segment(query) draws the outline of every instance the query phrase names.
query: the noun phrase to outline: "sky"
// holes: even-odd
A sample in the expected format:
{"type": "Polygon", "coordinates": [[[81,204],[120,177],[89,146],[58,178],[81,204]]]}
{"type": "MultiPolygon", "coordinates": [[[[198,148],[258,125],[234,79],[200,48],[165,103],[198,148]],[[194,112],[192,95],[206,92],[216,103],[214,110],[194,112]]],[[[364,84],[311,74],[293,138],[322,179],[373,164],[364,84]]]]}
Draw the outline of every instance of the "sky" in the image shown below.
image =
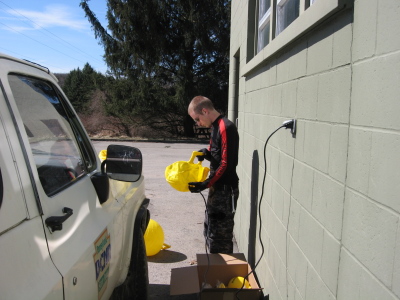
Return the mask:
{"type": "MultiPolygon", "coordinates": [[[[53,73],[67,73],[78,68],[82,69],[87,62],[95,70],[102,73],[106,73],[107,67],[103,59],[104,51],[102,47],[95,38],[91,25],[85,16],[83,9],[79,6],[80,0],[0,0],[0,52],[9,55],[34,62],[46,67],[53,73]]],[[[106,0],[92,0],[88,2],[89,6],[104,27],[107,27],[106,17],[107,5],[106,0]]]]}

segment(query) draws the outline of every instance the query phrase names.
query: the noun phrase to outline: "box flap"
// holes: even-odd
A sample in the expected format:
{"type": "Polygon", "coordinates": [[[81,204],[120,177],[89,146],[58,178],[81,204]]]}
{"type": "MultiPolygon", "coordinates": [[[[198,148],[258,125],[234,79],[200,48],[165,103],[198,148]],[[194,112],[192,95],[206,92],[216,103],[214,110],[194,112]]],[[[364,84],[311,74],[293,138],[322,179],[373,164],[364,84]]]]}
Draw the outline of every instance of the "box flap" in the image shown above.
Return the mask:
{"type": "Polygon", "coordinates": [[[215,287],[218,281],[227,284],[232,277],[241,276],[245,276],[248,272],[248,265],[242,252],[237,254],[209,254],[207,257],[207,254],[197,254],[199,287],[205,282],[209,284],[213,287],[215,287]]]}
{"type": "Polygon", "coordinates": [[[175,295],[188,294],[197,293],[200,291],[199,286],[198,279],[197,266],[190,266],[182,268],[176,268],[171,270],[170,293],[170,295],[175,295]]]}
{"type": "Polygon", "coordinates": [[[224,265],[239,264],[243,264],[247,265],[247,262],[243,253],[234,253],[230,254],[197,254],[197,263],[199,266],[204,265],[208,265],[208,261],[212,265],[224,265]]]}

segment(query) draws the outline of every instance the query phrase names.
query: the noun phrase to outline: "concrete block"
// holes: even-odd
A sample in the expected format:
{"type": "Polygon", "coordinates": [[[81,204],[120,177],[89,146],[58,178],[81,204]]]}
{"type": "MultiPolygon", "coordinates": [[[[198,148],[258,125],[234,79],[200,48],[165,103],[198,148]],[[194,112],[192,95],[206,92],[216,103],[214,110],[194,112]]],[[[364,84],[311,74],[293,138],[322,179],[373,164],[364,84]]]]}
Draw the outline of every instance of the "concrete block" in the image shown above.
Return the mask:
{"type": "Polygon", "coordinates": [[[286,248],[287,250],[286,243],[287,243],[286,236],[286,229],[277,215],[271,210],[269,214],[269,220],[266,221],[267,223],[270,240],[271,246],[273,246],[276,251],[276,256],[279,257],[279,260],[286,263],[286,248]]]}
{"type": "Polygon", "coordinates": [[[279,178],[280,158],[279,150],[273,147],[268,147],[267,145],[268,152],[269,150],[270,158],[271,158],[269,166],[267,166],[268,172],[272,177],[277,179],[279,178]]]}
{"type": "Polygon", "coordinates": [[[377,30],[376,26],[377,22],[378,1],[374,0],[363,0],[359,1],[355,1],[354,8],[353,36],[353,40],[352,53],[353,61],[357,61],[363,59],[373,56],[375,52],[376,38],[376,34],[377,30]]]}
{"type": "Polygon", "coordinates": [[[316,270],[320,270],[322,257],[323,239],[324,231],[321,225],[317,222],[313,216],[304,210],[302,210],[300,216],[299,239],[299,243],[300,248],[303,252],[312,265],[316,270]]]}
{"type": "Polygon", "coordinates": [[[279,85],[271,87],[272,96],[271,103],[272,105],[269,110],[269,114],[276,116],[280,116],[282,111],[282,102],[281,97],[282,93],[282,89],[281,85],[279,85]]]}
{"type": "Polygon", "coordinates": [[[395,37],[400,37],[400,5],[399,1],[395,0],[390,0],[388,1],[378,1],[378,7],[377,11],[378,15],[377,20],[377,49],[376,54],[383,54],[400,50],[400,39],[395,37]]]}
{"type": "Polygon", "coordinates": [[[255,147],[255,141],[254,137],[250,134],[247,132],[250,132],[246,130],[244,136],[242,136],[244,142],[243,147],[244,145],[244,151],[247,153],[251,153],[252,151],[255,147]]]}
{"type": "Polygon", "coordinates": [[[348,155],[347,176],[347,185],[357,191],[366,195],[368,194],[370,170],[371,147],[372,139],[372,132],[356,128],[350,128],[349,137],[349,151],[348,155]]]}
{"type": "Polygon", "coordinates": [[[279,84],[287,82],[289,79],[289,71],[291,67],[290,60],[290,52],[285,52],[287,53],[283,53],[280,57],[277,58],[277,84],[279,84]]]}
{"type": "Polygon", "coordinates": [[[307,53],[307,75],[310,75],[318,73],[329,70],[332,66],[333,54],[333,29],[328,26],[324,26],[318,30],[314,31],[308,42],[309,45],[307,53]]]}
{"type": "Polygon", "coordinates": [[[280,164],[279,169],[279,182],[280,184],[286,192],[290,192],[292,181],[293,161],[293,157],[289,156],[282,152],[280,152],[279,163],[280,164]]]}
{"type": "Polygon", "coordinates": [[[297,98],[297,118],[300,118],[308,120],[316,120],[317,115],[318,95],[318,76],[307,76],[309,77],[302,78],[298,81],[297,98]]]}
{"type": "Polygon", "coordinates": [[[294,283],[296,289],[303,299],[307,299],[305,297],[307,281],[307,274],[309,265],[306,258],[304,254],[300,249],[297,243],[289,236],[288,243],[288,260],[287,265],[288,271],[288,275],[294,283]]]}
{"type": "Polygon", "coordinates": [[[294,163],[294,171],[292,193],[292,197],[296,199],[307,211],[311,212],[312,206],[313,191],[314,179],[314,170],[308,166],[295,160],[294,163]]]}
{"type": "Polygon", "coordinates": [[[299,291],[296,287],[295,282],[289,276],[288,281],[288,294],[287,299],[290,300],[298,299],[301,300],[303,299],[299,291]]]}
{"type": "Polygon", "coordinates": [[[262,115],[267,116],[271,114],[272,100],[273,99],[272,95],[272,89],[270,88],[266,88],[262,90],[262,95],[259,96],[262,98],[262,104],[260,108],[259,106],[259,111],[262,115]]]}
{"type": "Polygon", "coordinates": [[[298,120],[296,126],[297,124],[295,143],[295,154],[293,155],[296,159],[300,161],[305,162],[305,154],[304,147],[305,141],[306,125],[308,122],[298,120]]]}
{"type": "Polygon", "coordinates": [[[368,195],[373,199],[391,208],[400,213],[400,203],[399,199],[400,191],[400,186],[399,182],[400,178],[400,136],[399,134],[374,131],[372,135],[371,155],[370,162],[369,191],[368,195]]]}
{"type": "Polygon", "coordinates": [[[253,114],[253,127],[252,131],[253,135],[256,139],[260,139],[261,137],[261,133],[263,129],[261,129],[263,128],[259,125],[262,124],[264,116],[260,114],[253,114]]]}
{"type": "Polygon", "coordinates": [[[272,184],[272,196],[271,207],[276,216],[279,220],[279,222],[283,222],[284,206],[284,190],[280,184],[279,184],[274,180],[272,184]]]}
{"type": "Polygon", "coordinates": [[[344,201],[344,185],[338,183],[327,176],[315,171],[314,178],[312,210],[312,214],[337,240],[341,239],[342,222],[344,201]]]}
{"type": "Polygon", "coordinates": [[[382,299],[394,300],[398,299],[372,275],[355,257],[351,255],[347,249],[343,248],[342,247],[339,271],[338,290],[337,299],[349,300],[360,299],[382,299]]]}
{"type": "Polygon", "coordinates": [[[394,269],[392,283],[392,289],[395,294],[400,298],[400,221],[399,221],[397,233],[396,244],[395,256],[394,265],[394,269]]]}
{"type": "Polygon", "coordinates": [[[331,125],[324,123],[312,122],[308,122],[304,124],[305,128],[304,149],[304,161],[313,167],[320,171],[324,173],[328,173],[330,145],[330,135],[331,125]]]}
{"type": "Polygon", "coordinates": [[[310,267],[308,269],[307,280],[306,295],[305,299],[331,300],[332,300],[336,299],[329,289],[324,283],[319,274],[314,268],[310,267]]]}
{"type": "Polygon", "coordinates": [[[349,130],[347,125],[338,125],[331,127],[331,138],[330,142],[329,163],[329,175],[336,180],[340,181],[341,183],[345,183],[346,175],[347,158],[348,146],[348,140],[349,130]]]}
{"type": "Polygon", "coordinates": [[[395,53],[355,64],[353,68],[353,81],[350,124],[391,129],[400,130],[400,123],[397,119],[400,114],[400,101],[396,101],[400,94],[400,75],[399,71],[400,67],[400,52],[395,53]]]}
{"type": "Polygon", "coordinates": [[[339,267],[340,249],[341,245],[339,241],[331,235],[326,231],[324,232],[323,249],[321,267],[321,272],[320,272],[322,279],[332,293],[336,296],[339,267]]]}
{"type": "Polygon", "coordinates": [[[344,67],[319,75],[318,92],[318,100],[317,119],[320,121],[324,121],[347,124],[349,121],[350,104],[351,84],[351,68],[348,67],[344,67]]]}
{"type": "Polygon", "coordinates": [[[276,68],[277,70],[276,62],[275,60],[273,61],[265,67],[264,72],[261,74],[263,86],[268,87],[276,84],[277,82],[277,73],[276,68]]]}
{"type": "Polygon", "coordinates": [[[334,68],[345,65],[350,64],[351,60],[351,55],[353,35],[353,14],[352,10],[348,10],[343,13],[335,20],[333,37],[333,62],[332,67],[334,68]]]}
{"type": "Polygon", "coordinates": [[[297,95],[297,88],[298,82],[296,79],[295,81],[291,81],[287,83],[282,86],[282,99],[281,97],[282,103],[282,116],[288,119],[292,119],[296,118],[297,95]]]}
{"type": "Polygon", "coordinates": [[[288,226],[288,230],[291,238],[297,243],[299,242],[299,234],[300,218],[301,210],[303,209],[299,203],[293,198],[291,199],[290,212],[290,216],[288,226]]]}
{"type": "Polygon", "coordinates": [[[307,40],[303,40],[295,45],[291,51],[290,50],[291,57],[289,58],[289,62],[290,66],[288,74],[288,80],[292,80],[300,78],[306,76],[307,72],[307,40]]]}
{"type": "Polygon", "coordinates": [[[284,204],[283,209],[283,213],[282,220],[284,227],[285,225],[286,230],[288,230],[289,221],[289,217],[291,204],[291,195],[287,192],[285,190],[283,197],[283,202],[284,204]]]}
{"type": "Polygon", "coordinates": [[[396,236],[398,228],[398,215],[394,215],[391,211],[376,204],[347,188],[346,195],[342,243],[356,258],[363,265],[380,281],[384,283],[387,287],[391,286],[395,251],[396,236]]]}
{"type": "Polygon", "coordinates": [[[275,248],[275,245],[271,243],[268,249],[268,261],[270,270],[277,287],[279,297],[275,298],[277,299],[281,298],[287,294],[287,287],[286,282],[287,284],[286,273],[286,267],[284,262],[282,259],[282,254],[285,260],[285,252],[280,254],[279,249],[275,248]]]}

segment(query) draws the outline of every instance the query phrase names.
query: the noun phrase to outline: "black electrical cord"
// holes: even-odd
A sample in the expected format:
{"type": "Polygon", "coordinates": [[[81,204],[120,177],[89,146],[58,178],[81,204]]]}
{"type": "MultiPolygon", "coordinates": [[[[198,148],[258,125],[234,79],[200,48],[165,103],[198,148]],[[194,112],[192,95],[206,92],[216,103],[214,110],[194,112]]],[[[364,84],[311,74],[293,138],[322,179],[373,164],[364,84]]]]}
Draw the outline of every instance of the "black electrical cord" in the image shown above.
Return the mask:
{"type": "Polygon", "coordinates": [[[239,296],[237,295],[244,289],[245,281],[249,279],[247,278],[254,272],[261,260],[263,256],[265,251],[261,236],[262,223],[261,214],[261,205],[264,194],[264,190],[266,178],[267,169],[266,156],[266,148],[269,140],[276,132],[282,128],[288,128],[287,124],[283,123],[285,124],[281,126],[271,133],[267,139],[264,145],[264,172],[262,184],[262,189],[258,205],[259,228],[259,241],[262,249],[261,254],[257,262],[254,267],[244,278],[242,286],[235,294],[235,298],[239,300],[240,300],[239,296]]]}
{"type": "MultiPolygon", "coordinates": [[[[264,172],[262,184],[262,189],[260,197],[258,206],[259,226],[259,239],[262,250],[259,258],[253,269],[245,276],[243,281],[242,286],[235,294],[236,299],[240,300],[238,295],[244,288],[245,282],[248,278],[254,272],[261,260],[263,256],[265,251],[261,236],[262,223],[261,214],[261,205],[264,194],[264,190],[266,178],[267,169],[266,156],[266,148],[268,143],[270,139],[276,132],[282,128],[288,128],[292,129],[295,125],[295,120],[290,120],[285,122],[279,127],[269,135],[264,145],[264,172]]],[[[206,283],[206,277],[210,266],[210,262],[209,257],[207,245],[208,241],[208,229],[207,231],[205,241],[205,247],[208,263],[206,271],[204,274],[203,281],[204,281],[202,285],[201,292],[202,292],[206,283]]],[[[203,198],[205,204],[206,212],[206,216],[208,219],[208,214],[206,201],[204,196],[200,191],[200,193],[203,198]]]]}
{"type": "MultiPolygon", "coordinates": [[[[210,263],[209,255],[208,250],[208,237],[209,239],[208,232],[208,228],[207,231],[205,239],[205,248],[207,259],[207,268],[204,274],[203,278],[203,282],[201,286],[201,290],[200,293],[203,291],[206,284],[206,279],[208,271],[209,271],[210,263]]],[[[208,220],[208,213],[206,200],[202,192],[200,192],[205,204],[205,212],[207,220],[208,220]]]]}

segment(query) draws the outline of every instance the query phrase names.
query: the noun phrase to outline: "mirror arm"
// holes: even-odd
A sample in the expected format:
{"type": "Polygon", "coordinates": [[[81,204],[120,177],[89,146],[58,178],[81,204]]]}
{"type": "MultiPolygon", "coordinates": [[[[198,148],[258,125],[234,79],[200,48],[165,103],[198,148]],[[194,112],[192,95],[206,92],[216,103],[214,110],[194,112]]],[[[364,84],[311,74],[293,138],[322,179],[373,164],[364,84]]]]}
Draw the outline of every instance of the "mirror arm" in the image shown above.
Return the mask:
{"type": "Polygon", "coordinates": [[[105,167],[107,160],[106,158],[101,164],[101,173],[104,174],[105,174],[105,167]]]}

